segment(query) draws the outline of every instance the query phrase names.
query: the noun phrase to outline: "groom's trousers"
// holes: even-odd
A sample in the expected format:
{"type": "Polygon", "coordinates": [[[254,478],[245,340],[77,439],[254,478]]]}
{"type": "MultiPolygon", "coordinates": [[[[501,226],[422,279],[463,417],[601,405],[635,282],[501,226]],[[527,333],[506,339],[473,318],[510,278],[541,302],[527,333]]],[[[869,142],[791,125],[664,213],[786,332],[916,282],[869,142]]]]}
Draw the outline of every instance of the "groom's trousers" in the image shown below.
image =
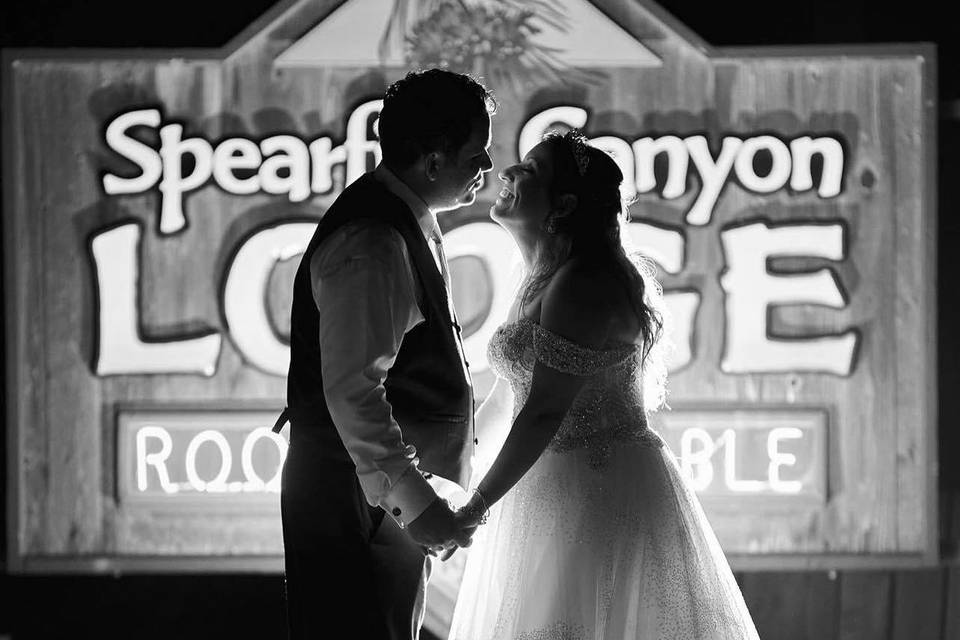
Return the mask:
{"type": "Polygon", "coordinates": [[[290,443],[282,474],[281,505],[285,554],[286,591],[289,634],[291,638],[332,639],[409,640],[417,638],[424,614],[425,590],[431,567],[429,557],[381,508],[368,506],[361,490],[354,465],[345,452],[302,432],[292,425],[290,443]]]}

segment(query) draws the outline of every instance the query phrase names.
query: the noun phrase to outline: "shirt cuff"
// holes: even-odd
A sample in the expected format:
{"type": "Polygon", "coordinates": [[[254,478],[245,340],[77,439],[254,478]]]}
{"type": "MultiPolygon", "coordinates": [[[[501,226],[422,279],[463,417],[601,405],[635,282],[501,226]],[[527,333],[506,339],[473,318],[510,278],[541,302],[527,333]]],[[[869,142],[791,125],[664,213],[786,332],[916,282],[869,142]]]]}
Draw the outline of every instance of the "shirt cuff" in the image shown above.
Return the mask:
{"type": "Polygon", "coordinates": [[[423,513],[430,504],[438,497],[435,491],[415,466],[412,466],[404,473],[381,500],[379,505],[402,527],[407,526],[423,513]]]}

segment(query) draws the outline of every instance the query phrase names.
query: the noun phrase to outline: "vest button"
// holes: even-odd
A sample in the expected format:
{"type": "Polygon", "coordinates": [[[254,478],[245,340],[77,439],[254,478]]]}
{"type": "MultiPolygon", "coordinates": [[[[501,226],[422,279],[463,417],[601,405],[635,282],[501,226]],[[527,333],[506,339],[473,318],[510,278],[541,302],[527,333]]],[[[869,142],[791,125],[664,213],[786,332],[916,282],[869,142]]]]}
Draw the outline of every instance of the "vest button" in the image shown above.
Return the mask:
{"type": "Polygon", "coordinates": [[[395,516],[399,517],[401,514],[401,509],[397,507],[395,507],[394,509],[393,507],[392,514],[395,516]]]}

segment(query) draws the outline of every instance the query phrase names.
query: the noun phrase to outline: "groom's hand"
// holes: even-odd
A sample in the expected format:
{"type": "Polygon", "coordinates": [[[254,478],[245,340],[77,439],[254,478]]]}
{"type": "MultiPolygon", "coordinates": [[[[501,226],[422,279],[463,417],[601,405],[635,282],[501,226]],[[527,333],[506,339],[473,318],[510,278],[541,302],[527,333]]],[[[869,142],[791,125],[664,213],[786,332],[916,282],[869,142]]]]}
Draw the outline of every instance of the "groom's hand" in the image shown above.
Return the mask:
{"type": "Polygon", "coordinates": [[[470,546],[473,531],[466,531],[461,529],[452,512],[444,500],[436,498],[421,515],[407,525],[407,530],[410,536],[418,543],[430,549],[441,547],[462,546],[470,546]]]}

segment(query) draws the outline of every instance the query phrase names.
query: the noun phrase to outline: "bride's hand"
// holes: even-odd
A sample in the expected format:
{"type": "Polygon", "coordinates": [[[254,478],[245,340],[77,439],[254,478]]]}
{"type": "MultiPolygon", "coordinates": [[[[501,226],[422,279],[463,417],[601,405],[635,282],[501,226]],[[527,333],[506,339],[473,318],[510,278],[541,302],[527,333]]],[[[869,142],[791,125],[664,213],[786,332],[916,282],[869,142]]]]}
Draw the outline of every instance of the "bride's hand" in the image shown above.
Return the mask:
{"type": "Polygon", "coordinates": [[[478,523],[472,521],[469,516],[464,507],[453,513],[454,527],[459,530],[461,535],[457,542],[449,544],[449,546],[442,546],[435,550],[435,554],[439,556],[442,561],[446,561],[461,547],[465,548],[471,546],[472,542],[472,537],[477,529],[478,523]]]}
{"type": "Polygon", "coordinates": [[[481,523],[479,518],[474,514],[468,511],[467,507],[463,507],[454,513],[454,521],[457,527],[462,531],[469,532],[471,535],[481,523]]]}
{"type": "Polygon", "coordinates": [[[472,533],[478,526],[485,523],[487,518],[488,510],[487,504],[485,499],[478,489],[475,488],[468,502],[454,513],[454,520],[457,526],[462,530],[468,530],[472,533]]]}

